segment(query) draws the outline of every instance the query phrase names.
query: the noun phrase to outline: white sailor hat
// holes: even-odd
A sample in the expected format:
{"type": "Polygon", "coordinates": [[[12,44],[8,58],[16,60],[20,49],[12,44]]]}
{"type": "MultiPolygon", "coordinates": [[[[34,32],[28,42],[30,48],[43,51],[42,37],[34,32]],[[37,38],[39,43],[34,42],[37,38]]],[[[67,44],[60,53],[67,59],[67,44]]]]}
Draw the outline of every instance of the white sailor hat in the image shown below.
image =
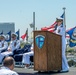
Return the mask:
{"type": "Polygon", "coordinates": [[[59,17],[57,18],[56,19],[57,22],[63,21],[63,18],[59,17]]]}
{"type": "Polygon", "coordinates": [[[13,35],[17,37],[19,36],[15,33],[10,34],[13,35]]]}
{"type": "Polygon", "coordinates": [[[6,39],[6,36],[3,34],[0,36],[6,39]]]}

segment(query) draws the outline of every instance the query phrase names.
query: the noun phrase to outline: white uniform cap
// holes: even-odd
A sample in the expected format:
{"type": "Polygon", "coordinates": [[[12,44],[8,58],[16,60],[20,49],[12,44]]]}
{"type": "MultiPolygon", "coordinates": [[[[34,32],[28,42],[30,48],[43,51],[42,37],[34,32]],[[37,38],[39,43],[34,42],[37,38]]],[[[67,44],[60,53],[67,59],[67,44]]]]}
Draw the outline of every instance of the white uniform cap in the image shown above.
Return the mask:
{"type": "Polygon", "coordinates": [[[13,36],[14,34],[17,38],[19,36],[15,33],[12,33],[13,36]]]}
{"type": "Polygon", "coordinates": [[[58,17],[55,19],[63,20],[63,18],[59,17],[58,17]]]}
{"type": "Polygon", "coordinates": [[[63,18],[60,17],[56,18],[56,20],[57,22],[62,21],[63,21],[63,18]]]}
{"type": "Polygon", "coordinates": [[[2,34],[1,36],[5,38],[6,40],[6,36],[2,34]]]}

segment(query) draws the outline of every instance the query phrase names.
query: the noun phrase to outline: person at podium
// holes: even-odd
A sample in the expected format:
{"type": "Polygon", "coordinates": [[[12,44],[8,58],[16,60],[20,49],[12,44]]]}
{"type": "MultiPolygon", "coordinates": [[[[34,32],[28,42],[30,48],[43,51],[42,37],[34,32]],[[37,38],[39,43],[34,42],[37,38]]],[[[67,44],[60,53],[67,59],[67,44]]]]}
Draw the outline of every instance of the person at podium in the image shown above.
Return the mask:
{"type": "Polygon", "coordinates": [[[63,18],[58,18],[56,19],[57,25],[57,29],[56,27],[55,33],[62,36],[62,70],[59,72],[68,72],[69,70],[69,68],[67,60],[65,55],[66,47],[66,39],[65,35],[66,33],[66,29],[64,25],[63,24],[63,18]]]}

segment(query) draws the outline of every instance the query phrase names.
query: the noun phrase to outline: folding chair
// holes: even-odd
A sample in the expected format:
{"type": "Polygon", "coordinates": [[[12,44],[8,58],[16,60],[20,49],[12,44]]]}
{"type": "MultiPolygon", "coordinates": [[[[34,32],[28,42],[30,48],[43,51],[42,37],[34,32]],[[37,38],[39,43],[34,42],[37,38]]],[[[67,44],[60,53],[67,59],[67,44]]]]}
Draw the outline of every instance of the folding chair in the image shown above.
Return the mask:
{"type": "Polygon", "coordinates": [[[15,52],[14,58],[16,63],[20,63],[18,64],[23,67],[22,58],[24,53],[29,52],[31,47],[31,45],[25,45],[24,48],[20,49],[16,51],[15,52]]]}

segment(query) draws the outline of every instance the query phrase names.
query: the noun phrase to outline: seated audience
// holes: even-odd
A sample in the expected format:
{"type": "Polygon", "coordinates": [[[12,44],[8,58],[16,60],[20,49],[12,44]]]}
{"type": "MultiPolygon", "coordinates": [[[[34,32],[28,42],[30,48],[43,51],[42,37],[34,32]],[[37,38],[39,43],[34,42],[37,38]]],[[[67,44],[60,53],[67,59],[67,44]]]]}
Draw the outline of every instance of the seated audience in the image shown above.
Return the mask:
{"type": "Polygon", "coordinates": [[[0,35],[0,53],[6,50],[7,50],[8,46],[8,43],[4,40],[6,39],[5,35],[0,35]]]}
{"type": "Polygon", "coordinates": [[[18,73],[14,71],[13,72],[14,67],[14,63],[15,63],[14,59],[11,57],[6,57],[3,62],[3,67],[0,68],[0,75],[18,75],[18,73]]]}
{"type": "Polygon", "coordinates": [[[20,41],[18,40],[17,39],[17,34],[13,33],[12,33],[11,37],[11,41],[8,47],[7,51],[0,54],[0,63],[1,63],[4,57],[11,55],[13,55],[13,53],[14,51],[19,49],[20,45],[20,41]]]}
{"type": "Polygon", "coordinates": [[[23,54],[22,64],[23,62],[25,64],[25,68],[30,68],[30,56],[33,56],[34,55],[33,46],[32,44],[31,49],[31,51],[23,54]]]}
{"type": "Polygon", "coordinates": [[[0,36],[0,49],[1,47],[1,34],[0,36]]]}

